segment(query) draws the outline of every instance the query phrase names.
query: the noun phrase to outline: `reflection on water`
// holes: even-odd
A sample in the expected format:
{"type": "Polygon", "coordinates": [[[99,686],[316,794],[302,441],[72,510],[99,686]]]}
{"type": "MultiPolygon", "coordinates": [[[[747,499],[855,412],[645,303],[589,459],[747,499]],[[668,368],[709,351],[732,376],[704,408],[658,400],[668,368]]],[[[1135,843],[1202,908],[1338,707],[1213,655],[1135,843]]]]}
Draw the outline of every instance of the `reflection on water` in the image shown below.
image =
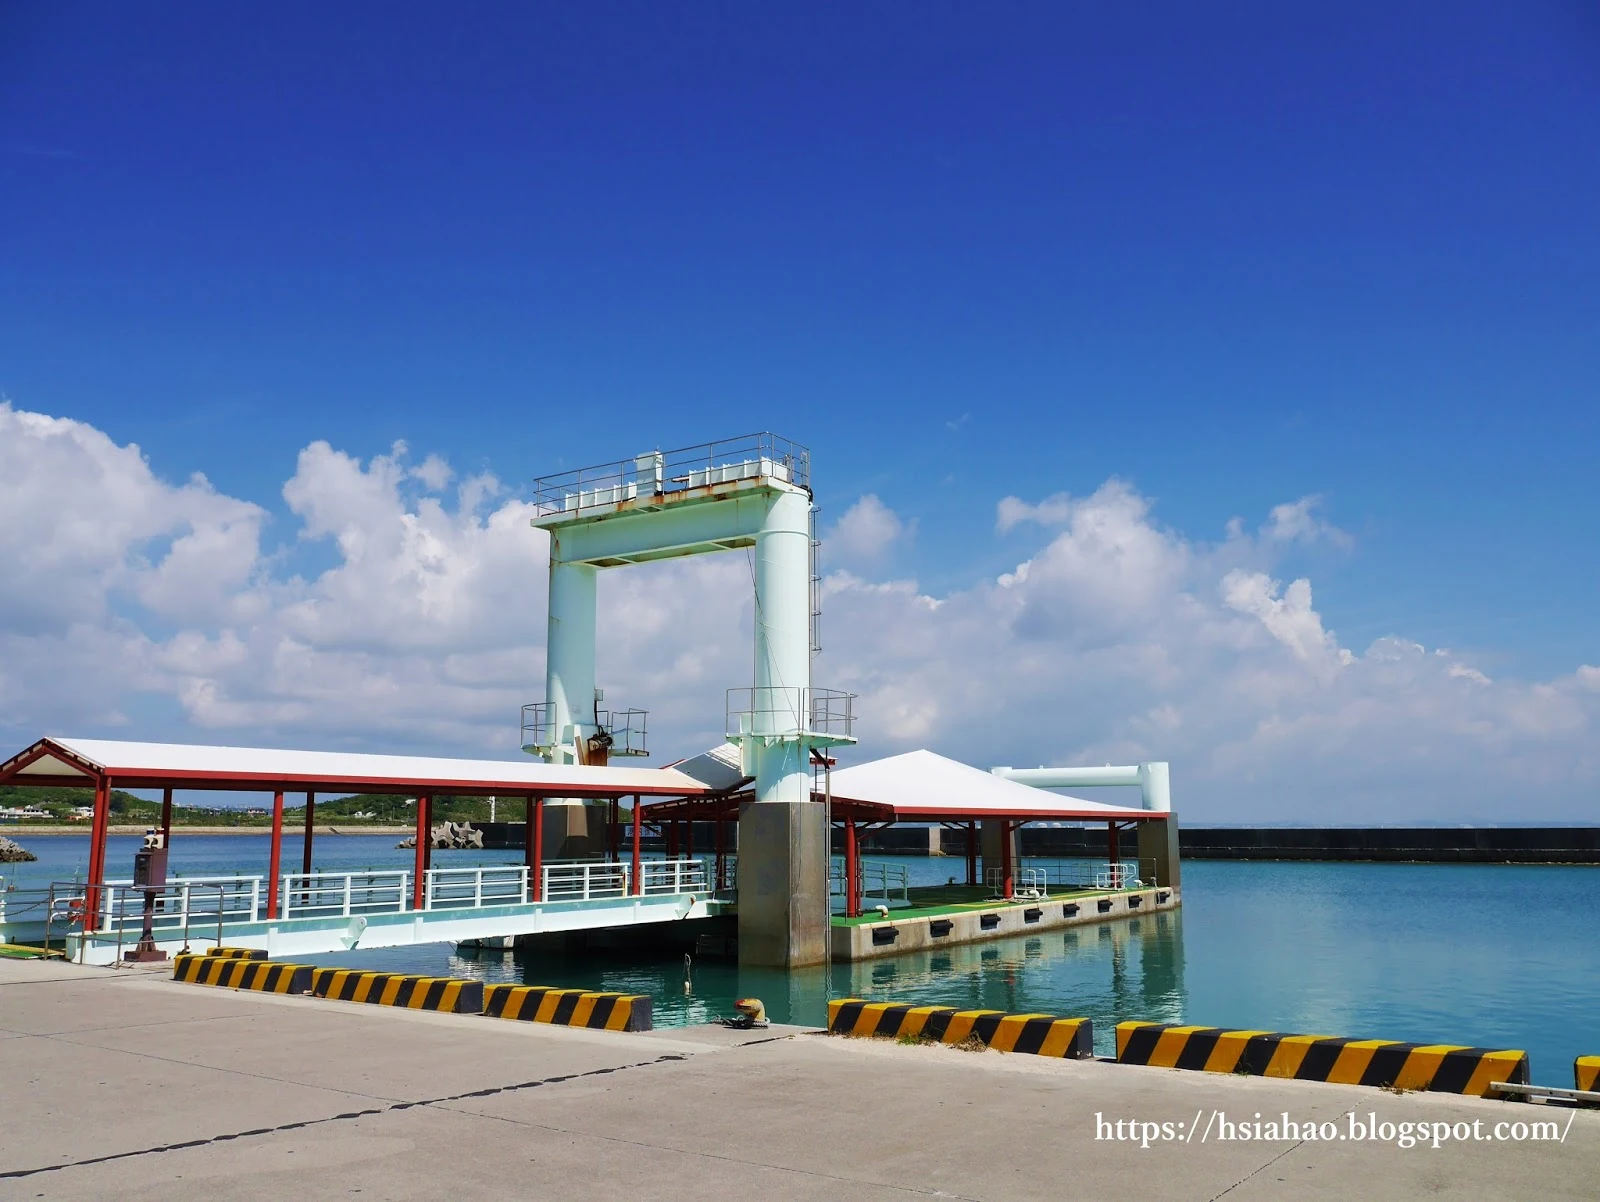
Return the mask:
{"type": "MultiPolygon", "coordinates": [[[[1134,1015],[1154,1021],[1181,1021],[1184,995],[1181,911],[1058,932],[1039,933],[982,943],[910,952],[871,961],[788,972],[750,968],[719,961],[693,960],[687,969],[676,951],[653,957],[637,949],[614,961],[586,952],[455,953],[450,956],[450,972],[481,979],[647,993],[655,998],[657,1026],[702,1022],[731,1014],[735,997],[759,996],[773,1021],[824,1025],[827,998],[842,996],[1011,1012],[1087,1016],[1096,1020],[1096,1049],[1108,1055],[1114,1047],[1114,1023],[1134,1015]]],[[[415,949],[396,949],[395,958],[415,957],[415,949]]],[[[374,951],[373,966],[388,953],[374,951]]]]}

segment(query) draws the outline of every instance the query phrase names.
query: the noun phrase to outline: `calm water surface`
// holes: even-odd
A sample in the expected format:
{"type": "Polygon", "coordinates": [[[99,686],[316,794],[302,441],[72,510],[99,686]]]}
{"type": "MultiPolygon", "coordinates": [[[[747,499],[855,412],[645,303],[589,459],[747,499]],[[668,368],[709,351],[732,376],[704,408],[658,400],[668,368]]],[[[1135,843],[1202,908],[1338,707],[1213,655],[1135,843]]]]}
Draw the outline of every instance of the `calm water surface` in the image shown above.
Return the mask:
{"type": "MultiPolygon", "coordinates": [[[[447,944],[312,957],[315,962],[652,994],[659,1026],[701,1022],[730,1013],[735,996],[760,996],[773,1019],[822,1025],[829,994],[1092,1017],[1099,1052],[1110,1054],[1116,1021],[1139,1019],[1416,1041],[1526,1048],[1537,1082],[1570,1086],[1573,1056],[1600,1052],[1600,867],[1259,863],[1195,861],[1184,864],[1184,907],[1178,912],[804,972],[762,971],[704,959],[692,962],[687,993],[682,952],[566,955],[459,955],[447,944]]],[[[173,838],[173,869],[184,876],[266,872],[266,838],[259,836],[192,836],[173,838]]],[[[395,836],[320,836],[314,845],[319,870],[408,867],[411,854],[394,848],[395,836]]],[[[5,866],[7,879],[24,888],[80,874],[88,856],[84,836],[26,839],[39,863],[5,866]]],[[[940,883],[960,867],[949,860],[906,858],[915,883],[940,883]]],[[[509,862],[515,852],[435,852],[437,867],[509,862]]],[[[130,868],[137,837],[112,837],[108,862],[130,868]]],[[[299,868],[300,847],[286,841],[284,865],[299,868]]]]}

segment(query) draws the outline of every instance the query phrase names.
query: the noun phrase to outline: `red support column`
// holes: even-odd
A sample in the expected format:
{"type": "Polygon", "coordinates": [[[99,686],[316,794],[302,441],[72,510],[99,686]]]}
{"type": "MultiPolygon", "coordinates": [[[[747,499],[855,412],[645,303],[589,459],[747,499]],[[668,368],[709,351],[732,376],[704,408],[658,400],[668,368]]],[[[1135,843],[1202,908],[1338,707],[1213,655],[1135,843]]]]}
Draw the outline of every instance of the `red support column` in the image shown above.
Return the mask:
{"type": "Polygon", "coordinates": [[[632,846],[631,851],[632,867],[632,893],[636,896],[643,896],[642,857],[642,839],[643,813],[640,795],[635,795],[632,816],[632,846]]]}
{"type": "Polygon", "coordinates": [[[1118,834],[1118,824],[1113,820],[1108,822],[1108,867],[1109,879],[1114,883],[1120,883],[1120,852],[1118,834]]]}
{"type": "Polygon", "coordinates": [[[718,892],[725,888],[725,825],[720,813],[715,819],[715,868],[714,887],[718,892]]]}
{"type": "Polygon", "coordinates": [[[100,929],[101,888],[105,875],[106,840],[109,821],[110,783],[107,778],[96,782],[94,813],[91,824],[91,843],[88,868],[88,880],[85,892],[84,933],[100,929]]]}
{"type": "Polygon", "coordinates": [[[311,874],[313,859],[314,824],[315,792],[308,791],[306,795],[306,810],[304,826],[303,854],[302,859],[302,873],[306,875],[311,874]]]}
{"type": "Polygon", "coordinates": [[[1002,846],[1002,862],[1003,896],[1007,899],[1014,898],[1014,875],[1012,837],[1012,823],[1008,820],[1002,820],[1000,826],[1002,846]]]}
{"type": "Polygon", "coordinates": [[[533,888],[534,843],[533,838],[535,801],[533,795],[525,796],[524,835],[524,864],[528,871],[528,891],[526,895],[529,901],[534,899],[533,888]]]}
{"type": "Polygon", "coordinates": [[[268,881],[266,913],[269,920],[279,917],[279,880],[281,868],[281,852],[284,800],[283,790],[277,790],[274,795],[268,881]]]}
{"type": "Polygon", "coordinates": [[[694,849],[693,813],[691,809],[690,815],[684,822],[684,845],[683,858],[692,858],[694,849]]]}
{"type": "Polygon", "coordinates": [[[620,805],[618,797],[609,798],[607,828],[607,859],[613,863],[620,859],[620,805]]]}
{"type": "Polygon", "coordinates": [[[966,836],[967,885],[971,886],[978,886],[978,836],[977,821],[967,823],[966,836]]]}
{"type": "Polygon", "coordinates": [[[425,886],[426,874],[430,860],[431,842],[431,797],[420,796],[416,799],[417,813],[417,825],[412,894],[412,909],[419,912],[422,908],[425,900],[425,886]]]}
{"type": "Polygon", "coordinates": [[[162,845],[167,848],[170,844],[172,821],[172,788],[165,788],[163,792],[163,797],[161,821],[162,845]]]}
{"type": "Polygon", "coordinates": [[[845,824],[845,917],[858,917],[859,892],[858,894],[859,872],[856,826],[854,819],[848,819],[845,824]]]}
{"type": "Polygon", "coordinates": [[[536,902],[543,900],[543,883],[542,879],[544,832],[544,810],[545,800],[542,796],[535,799],[533,806],[532,845],[532,856],[530,886],[532,900],[536,902]]]}

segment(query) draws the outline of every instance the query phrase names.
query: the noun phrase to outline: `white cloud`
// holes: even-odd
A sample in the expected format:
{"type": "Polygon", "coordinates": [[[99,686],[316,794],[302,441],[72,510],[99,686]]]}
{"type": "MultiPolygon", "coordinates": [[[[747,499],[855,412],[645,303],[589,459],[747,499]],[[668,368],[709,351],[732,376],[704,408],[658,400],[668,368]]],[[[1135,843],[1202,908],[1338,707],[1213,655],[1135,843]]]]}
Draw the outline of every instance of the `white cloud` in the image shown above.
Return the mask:
{"type": "MultiPolygon", "coordinates": [[[[1392,636],[1361,650],[1341,646],[1303,577],[1282,584],[1278,561],[1294,542],[1326,537],[1312,497],[1275,509],[1253,537],[1236,521],[1213,543],[1197,542],[1156,522],[1149,499],[1115,478],[1087,497],[1005,498],[996,512],[1000,532],[1033,532],[1036,543],[1010,570],[936,597],[877,566],[911,531],[877,496],[861,498],[829,533],[830,550],[853,566],[829,574],[817,684],[858,690],[862,757],[925,744],[977,764],[1170,760],[1177,804],[1187,820],[1355,821],[1593,819],[1600,776],[1600,668],[1588,665],[1546,682],[1491,679],[1466,657],[1392,636]]],[[[119,447],[91,426],[0,408],[0,545],[13,569],[0,577],[0,721],[16,746],[46,730],[176,739],[509,753],[515,746],[517,706],[542,695],[547,543],[528,523],[529,509],[486,474],[457,481],[439,459],[412,466],[404,445],[364,461],[317,441],[304,448],[284,489],[286,537],[326,549],[331,565],[299,576],[260,548],[265,509],[218,493],[199,476],[177,485],[157,478],[135,446],[119,447]]],[[[598,661],[609,704],[647,707],[657,756],[694,751],[720,734],[724,689],[749,683],[751,602],[749,557],[739,552],[603,573],[598,661]]]]}
{"type": "Polygon", "coordinates": [[[1307,495],[1294,502],[1279,504],[1271,509],[1268,520],[1261,529],[1262,537],[1267,540],[1287,543],[1324,541],[1338,547],[1349,548],[1353,542],[1349,534],[1321,518],[1317,511],[1322,507],[1323,499],[1320,495],[1307,495]]]}
{"type": "Polygon", "coordinates": [[[869,565],[881,560],[894,545],[910,534],[907,525],[873,493],[863,496],[844,513],[826,536],[824,550],[828,562],[841,562],[856,565],[869,565]]]}

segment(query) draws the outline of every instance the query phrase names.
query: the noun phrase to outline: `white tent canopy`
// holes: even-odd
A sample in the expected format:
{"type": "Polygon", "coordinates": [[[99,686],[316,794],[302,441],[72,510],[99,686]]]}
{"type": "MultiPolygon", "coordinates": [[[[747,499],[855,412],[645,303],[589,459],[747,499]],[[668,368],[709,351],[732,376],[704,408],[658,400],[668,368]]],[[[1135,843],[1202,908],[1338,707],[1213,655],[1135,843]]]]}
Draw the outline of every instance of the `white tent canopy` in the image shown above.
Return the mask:
{"type": "Polygon", "coordinates": [[[1024,821],[1040,819],[1119,820],[1163,820],[1167,814],[1076,798],[1017,783],[924,749],[901,754],[836,771],[832,775],[832,796],[836,805],[851,804],[882,813],[880,818],[891,821],[928,821],[997,818],[1024,821]]]}

